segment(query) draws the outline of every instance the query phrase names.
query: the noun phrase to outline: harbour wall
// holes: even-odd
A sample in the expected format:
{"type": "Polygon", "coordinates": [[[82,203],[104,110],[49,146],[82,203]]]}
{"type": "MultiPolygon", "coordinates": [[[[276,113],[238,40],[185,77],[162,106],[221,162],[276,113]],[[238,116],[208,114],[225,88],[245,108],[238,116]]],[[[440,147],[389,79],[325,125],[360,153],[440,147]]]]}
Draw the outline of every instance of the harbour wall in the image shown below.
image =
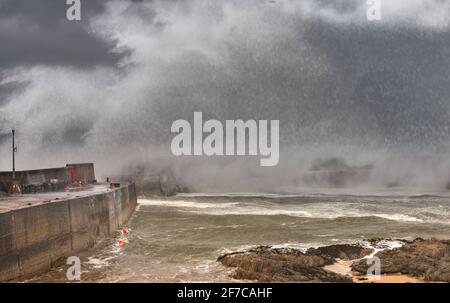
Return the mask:
{"type": "Polygon", "coordinates": [[[71,199],[55,201],[32,206],[15,209],[0,213],[0,281],[21,280],[49,270],[54,266],[65,260],[70,256],[93,247],[101,240],[114,235],[118,228],[129,219],[137,204],[137,198],[134,184],[130,184],[109,191],[71,199]]]}
{"type": "MultiPolygon", "coordinates": [[[[40,169],[20,171],[15,171],[15,180],[23,185],[32,184],[39,184],[53,180],[60,182],[68,183],[77,181],[81,181],[85,183],[96,183],[95,177],[94,164],[92,163],[77,163],[75,164],[68,164],[64,167],[40,169]]],[[[12,171],[0,171],[0,191],[8,191],[8,187],[12,180],[12,171]]]]}

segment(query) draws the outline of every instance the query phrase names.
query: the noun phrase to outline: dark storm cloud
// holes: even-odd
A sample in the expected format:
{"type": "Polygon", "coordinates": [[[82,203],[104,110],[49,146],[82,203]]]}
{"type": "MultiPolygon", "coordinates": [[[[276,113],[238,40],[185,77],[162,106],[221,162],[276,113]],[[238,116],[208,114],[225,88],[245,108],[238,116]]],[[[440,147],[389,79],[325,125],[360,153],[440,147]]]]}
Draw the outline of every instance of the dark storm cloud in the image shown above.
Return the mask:
{"type": "Polygon", "coordinates": [[[82,21],[69,22],[66,18],[66,11],[68,7],[65,0],[0,0],[0,69],[9,68],[19,65],[35,64],[58,65],[70,65],[78,67],[89,67],[95,65],[111,65],[118,61],[118,55],[110,52],[112,41],[107,41],[91,33],[88,24],[90,18],[102,12],[107,1],[97,0],[82,1],[82,21]]]}

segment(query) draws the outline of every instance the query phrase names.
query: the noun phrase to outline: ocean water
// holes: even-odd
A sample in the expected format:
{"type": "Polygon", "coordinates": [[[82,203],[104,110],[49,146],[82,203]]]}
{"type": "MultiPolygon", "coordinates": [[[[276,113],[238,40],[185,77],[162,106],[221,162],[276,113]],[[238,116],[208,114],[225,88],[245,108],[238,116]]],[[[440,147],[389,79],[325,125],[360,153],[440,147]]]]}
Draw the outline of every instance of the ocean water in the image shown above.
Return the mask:
{"type": "MultiPolygon", "coordinates": [[[[277,247],[291,247],[301,249],[339,243],[353,243],[372,238],[411,239],[418,237],[450,238],[450,197],[448,193],[433,193],[419,195],[407,191],[372,194],[350,194],[339,192],[324,194],[307,193],[297,194],[186,194],[168,198],[140,198],[137,210],[128,224],[129,230],[126,247],[120,247],[117,243],[118,237],[105,242],[93,250],[80,255],[82,262],[82,282],[172,282],[195,281],[233,281],[229,276],[232,270],[224,267],[216,261],[219,256],[227,252],[246,249],[260,245],[271,245],[277,247]]],[[[66,282],[65,273],[69,265],[63,265],[46,274],[35,277],[31,281],[66,282]]]]}

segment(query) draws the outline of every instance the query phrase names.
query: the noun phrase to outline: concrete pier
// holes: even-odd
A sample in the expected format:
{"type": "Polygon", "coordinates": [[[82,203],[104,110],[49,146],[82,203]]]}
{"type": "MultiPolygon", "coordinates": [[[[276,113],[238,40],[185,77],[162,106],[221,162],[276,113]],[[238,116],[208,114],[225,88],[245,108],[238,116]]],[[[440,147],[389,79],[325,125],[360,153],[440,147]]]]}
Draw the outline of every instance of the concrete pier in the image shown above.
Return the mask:
{"type": "Polygon", "coordinates": [[[23,279],[47,271],[53,266],[78,252],[91,248],[102,239],[113,236],[117,229],[129,219],[137,204],[137,199],[134,183],[118,188],[111,189],[105,185],[98,185],[86,190],[68,193],[60,192],[4,197],[0,197],[0,281],[6,281],[16,279],[23,279]]]}

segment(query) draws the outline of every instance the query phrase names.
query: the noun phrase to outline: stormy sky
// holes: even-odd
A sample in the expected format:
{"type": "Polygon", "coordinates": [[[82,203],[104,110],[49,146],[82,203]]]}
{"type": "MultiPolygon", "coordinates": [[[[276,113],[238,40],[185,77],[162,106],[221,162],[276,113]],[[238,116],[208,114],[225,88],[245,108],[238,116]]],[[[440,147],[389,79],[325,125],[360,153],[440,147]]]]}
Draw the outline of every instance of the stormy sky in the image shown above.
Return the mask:
{"type": "MultiPolygon", "coordinates": [[[[187,159],[172,159],[170,155],[170,124],[178,118],[192,120],[194,111],[202,111],[206,119],[280,119],[281,149],[290,156],[280,157],[280,170],[299,169],[303,158],[325,155],[346,157],[360,164],[394,152],[433,153],[448,149],[450,137],[450,0],[381,0],[381,21],[369,22],[366,17],[366,0],[284,0],[204,1],[174,0],[170,1],[82,0],[82,20],[74,23],[66,20],[66,0],[0,0],[0,130],[1,170],[10,168],[9,133],[11,128],[17,128],[19,149],[18,167],[23,169],[79,161],[94,161],[101,172],[110,173],[117,164],[130,160],[149,162],[162,158],[173,164],[187,159]]],[[[215,166],[227,174],[244,174],[234,159],[212,159],[200,168],[196,164],[180,165],[178,171],[193,169],[215,173],[215,166]]],[[[247,179],[259,178],[258,168],[246,168],[247,179]]]]}

